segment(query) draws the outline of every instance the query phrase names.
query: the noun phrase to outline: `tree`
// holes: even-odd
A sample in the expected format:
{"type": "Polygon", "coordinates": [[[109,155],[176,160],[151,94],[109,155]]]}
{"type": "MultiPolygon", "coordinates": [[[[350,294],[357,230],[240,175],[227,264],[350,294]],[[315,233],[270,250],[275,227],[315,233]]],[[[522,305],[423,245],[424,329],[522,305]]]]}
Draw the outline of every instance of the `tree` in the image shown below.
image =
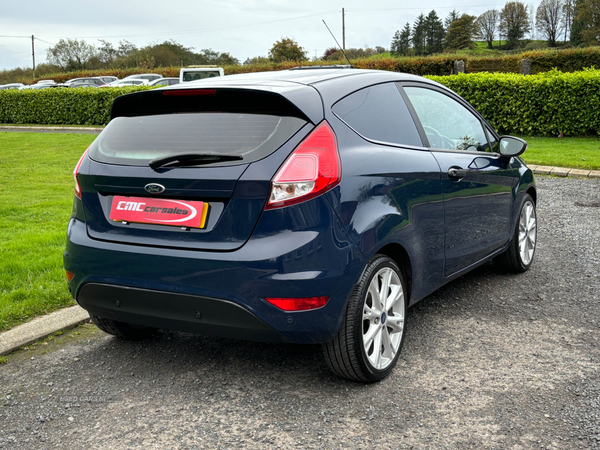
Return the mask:
{"type": "Polygon", "coordinates": [[[321,59],[323,60],[327,60],[330,56],[338,51],[338,48],[336,47],[331,47],[326,49],[321,59]]]}
{"type": "Polygon", "coordinates": [[[536,14],[537,28],[547,40],[549,47],[555,47],[557,39],[563,28],[563,5],[562,0],[542,0],[539,6],[538,6],[536,14]]]}
{"type": "Polygon", "coordinates": [[[580,14],[582,9],[586,2],[586,0],[575,0],[573,14],[573,20],[571,26],[570,39],[570,43],[575,46],[579,45],[583,43],[581,34],[585,27],[584,23],[587,19],[586,20],[585,14],[580,14]]]}
{"type": "Polygon", "coordinates": [[[422,12],[417,18],[413,24],[412,41],[413,47],[416,55],[421,55],[425,54],[426,49],[425,34],[425,17],[422,12]]]}
{"type": "Polygon", "coordinates": [[[68,71],[80,70],[87,69],[89,63],[96,55],[96,50],[94,46],[86,43],[84,40],[79,41],[75,39],[62,39],[55,45],[47,49],[47,59],[48,63],[60,66],[63,70],[68,71]]]}
{"type": "Polygon", "coordinates": [[[506,39],[508,48],[514,48],[518,46],[520,40],[524,38],[527,33],[531,30],[529,21],[529,17],[526,6],[519,1],[514,1],[512,2],[507,2],[500,13],[500,17],[499,30],[506,39]]]}
{"type": "Polygon", "coordinates": [[[307,60],[307,53],[297,42],[290,38],[283,37],[275,43],[269,51],[269,56],[270,60],[276,62],[293,61],[298,62],[307,60]]]}
{"type": "Polygon", "coordinates": [[[425,20],[426,54],[441,53],[443,50],[443,45],[445,32],[443,23],[434,9],[427,16],[425,20]]]}
{"type": "Polygon", "coordinates": [[[575,4],[574,0],[563,0],[563,25],[564,35],[563,42],[567,42],[567,35],[570,38],[574,15],[575,4]]]}
{"type": "Polygon", "coordinates": [[[473,40],[479,33],[476,16],[465,14],[451,22],[445,37],[445,47],[456,49],[463,49],[473,46],[473,40]]]}
{"type": "Polygon", "coordinates": [[[405,27],[401,31],[397,30],[392,41],[390,51],[392,56],[404,56],[408,55],[410,49],[411,37],[411,28],[409,23],[406,23],[405,27]]]}
{"type": "Polygon", "coordinates": [[[461,15],[460,14],[457,10],[453,9],[446,17],[444,21],[445,30],[447,31],[453,21],[458,19],[461,15]]]}
{"type": "Polygon", "coordinates": [[[499,12],[496,10],[489,10],[481,14],[477,19],[477,23],[480,35],[487,43],[489,49],[493,49],[493,42],[496,31],[499,18],[499,12]]]}
{"type": "Polygon", "coordinates": [[[600,45],[600,0],[588,0],[579,4],[579,9],[576,18],[581,24],[580,38],[582,43],[586,45],[600,45]]]}

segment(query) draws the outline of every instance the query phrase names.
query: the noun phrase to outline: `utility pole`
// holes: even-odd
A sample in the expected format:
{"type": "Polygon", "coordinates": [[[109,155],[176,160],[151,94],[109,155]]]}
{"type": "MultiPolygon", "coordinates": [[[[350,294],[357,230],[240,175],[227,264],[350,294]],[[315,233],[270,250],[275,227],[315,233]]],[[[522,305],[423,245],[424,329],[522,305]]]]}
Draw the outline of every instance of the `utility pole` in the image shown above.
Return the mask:
{"type": "Polygon", "coordinates": [[[35,51],[34,42],[35,38],[33,34],[31,37],[32,43],[32,50],[33,68],[33,76],[35,80],[35,67],[36,69],[35,62],[35,51]]]}
{"type": "Polygon", "coordinates": [[[342,9],[342,47],[345,52],[345,12],[344,8],[342,8],[342,9]]]}

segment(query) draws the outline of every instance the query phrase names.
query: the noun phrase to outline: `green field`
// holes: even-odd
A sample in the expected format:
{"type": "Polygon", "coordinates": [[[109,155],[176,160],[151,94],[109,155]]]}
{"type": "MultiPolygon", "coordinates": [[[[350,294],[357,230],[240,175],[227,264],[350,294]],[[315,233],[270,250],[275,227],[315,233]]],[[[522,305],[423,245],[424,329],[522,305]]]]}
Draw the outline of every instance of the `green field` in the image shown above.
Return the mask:
{"type": "Polygon", "coordinates": [[[73,182],[72,171],[82,153],[93,140],[96,135],[23,133],[0,132],[0,235],[0,330],[4,330],[38,315],[43,314],[74,303],[68,292],[62,262],[67,222],[71,212],[73,197],[73,182]]]}
{"type": "MultiPolygon", "coordinates": [[[[5,330],[38,315],[74,304],[68,292],[62,262],[66,228],[72,207],[73,193],[72,171],[82,153],[93,140],[96,135],[80,134],[62,134],[15,132],[0,132],[0,230],[0,330],[5,330]]],[[[528,163],[594,169],[600,169],[600,138],[593,137],[575,138],[544,138],[522,136],[531,144],[524,157],[528,163]]]]}

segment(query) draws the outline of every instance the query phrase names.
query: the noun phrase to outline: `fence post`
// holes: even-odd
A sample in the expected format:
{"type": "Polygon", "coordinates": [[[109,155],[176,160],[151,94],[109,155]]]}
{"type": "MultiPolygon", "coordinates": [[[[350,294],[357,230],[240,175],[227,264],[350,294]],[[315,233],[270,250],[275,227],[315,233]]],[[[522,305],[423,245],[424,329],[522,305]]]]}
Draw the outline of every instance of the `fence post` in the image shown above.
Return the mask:
{"type": "Polygon", "coordinates": [[[528,58],[523,58],[525,59],[521,59],[520,64],[521,68],[520,69],[520,73],[526,75],[531,75],[532,60],[528,58]]]}

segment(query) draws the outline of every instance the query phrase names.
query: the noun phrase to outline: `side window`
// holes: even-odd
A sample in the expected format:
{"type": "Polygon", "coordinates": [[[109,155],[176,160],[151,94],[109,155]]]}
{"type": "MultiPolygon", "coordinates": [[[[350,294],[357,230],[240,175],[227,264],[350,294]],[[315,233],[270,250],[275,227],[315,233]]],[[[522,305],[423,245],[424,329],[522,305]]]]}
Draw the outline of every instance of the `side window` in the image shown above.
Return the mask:
{"type": "Polygon", "coordinates": [[[337,116],[360,135],[368,139],[395,144],[423,147],[422,142],[415,124],[405,103],[395,83],[386,83],[362,89],[344,98],[336,103],[332,109],[337,116]]]}
{"type": "Polygon", "coordinates": [[[480,120],[466,108],[451,97],[430,89],[417,87],[405,87],[404,89],[419,118],[430,143],[431,148],[472,151],[489,151],[488,141],[480,120]]]}

